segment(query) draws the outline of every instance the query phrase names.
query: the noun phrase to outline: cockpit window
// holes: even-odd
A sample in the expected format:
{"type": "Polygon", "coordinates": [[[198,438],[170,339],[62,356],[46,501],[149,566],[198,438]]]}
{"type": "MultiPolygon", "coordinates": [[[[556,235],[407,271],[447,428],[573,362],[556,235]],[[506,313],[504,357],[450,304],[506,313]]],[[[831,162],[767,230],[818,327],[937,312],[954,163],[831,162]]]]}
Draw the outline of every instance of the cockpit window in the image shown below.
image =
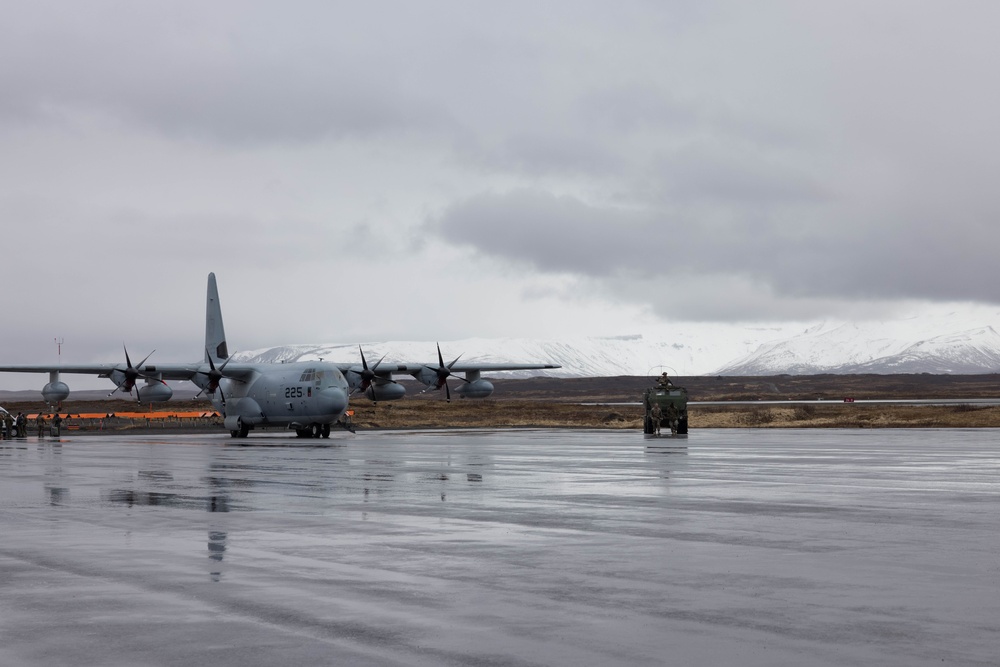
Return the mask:
{"type": "Polygon", "coordinates": [[[302,374],[300,378],[300,382],[310,382],[314,380],[315,374],[315,369],[306,369],[302,374]]]}

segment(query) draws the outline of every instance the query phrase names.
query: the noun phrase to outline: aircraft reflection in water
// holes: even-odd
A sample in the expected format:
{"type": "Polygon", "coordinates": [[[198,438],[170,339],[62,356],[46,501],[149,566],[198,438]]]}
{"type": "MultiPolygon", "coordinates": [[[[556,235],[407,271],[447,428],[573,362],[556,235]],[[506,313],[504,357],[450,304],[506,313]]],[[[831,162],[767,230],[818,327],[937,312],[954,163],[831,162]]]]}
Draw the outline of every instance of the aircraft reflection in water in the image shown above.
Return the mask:
{"type": "MultiPolygon", "coordinates": [[[[212,581],[217,582],[222,580],[222,562],[226,551],[228,531],[209,528],[207,545],[208,557],[213,563],[213,568],[210,574],[212,581]]],[[[227,488],[230,482],[226,477],[211,476],[206,479],[214,492],[208,499],[206,510],[211,513],[222,512],[229,512],[229,497],[227,488]]]]}
{"type": "Polygon", "coordinates": [[[359,347],[361,364],[340,364],[318,361],[286,363],[234,363],[228,349],[215,275],[209,273],[207,287],[204,361],[192,363],[147,364],[150,354],[134,366],[126,348],[124,364],[55,365],[24,365],[0,366],[0,372],[49,373],[49,381],[41,391],[47,404],[54,405],[69,397],[70,389],[60,378],[61,373],[90,374],[108,378],[115,383],[115,390],[130,393],[135,389],[139,403],[168,401],[174,393],[164,380],[189,380],[211,397],[214,406],[224,417],[225,426],[233,437],[246,437],[251,429],[264,426],[294,429],[300,437],[329,437],[332,425],[348,427],[345,418],[350,393],[361,392],[373,401],[397,400],[405,396],[405,388],[393,379],[394,374],[409,374],[430,389],[444,390],[447,400],[451,398],[450,377],[461,382],[455,390],[460,397],[485,398],[492,394],[494,385],[480,376],[483,371],[554,369],[560,366],[551,364],[491,364],[459,363],[459,358],[446,365],[438,345],[436,363],[384,363],[384,357],[370,367],[359,347]]]}
{"type": "Polygon", "coordinates": [[[227,532],[223,531],[209,531],[208,536],[208,545],[209,559],[219,565],[219,569],[216,569],[210,573],[212,580],[216,582],[220,581],[222,576],[221,565],[226,550],[227,532]]]}
{"type": "Polygon", "coordinates": [[[190,496],[177,493],[128,489],[110,489],[101,492],[101,500],[108,503],[124,505],[128,507],[139,506],[162,506],[183,509],[205,509],[210,512],[229,512],[228,501],[225,496],[190,496]]]}
{"type": "Polygon", "coordinates": [[[51,506],[58,506],[67,504],[68,500],[68,489],[64,487],[59,487],[45,486],[46,489],[49,495],[49,501],[51,506]]]}
{"type": "MultiPolygon", "coordinates": [[[[362,520],[369,518],[368,510],[381,511],[396,504],[418,487],[417,498],[464,503],[479,499],[495,465],[494,457],[477,452],[456,457],[447,452],[416,464],[390,457],[341,455],[328,448],[281,448],[282,454],[275,459],[267,447],[234,450],[220,445],[206,466],[188,467],[187,446],[180,444],[171,449],[151,446],[149,452],[157,458],[123,472],[120,466],[103,469],[105,476],[97,488],[104,512],[134,515],[152,527],[169,517],[185,517],[181,523],[189,527],[197,526],[201,536],[198,552],[204,573],[214,582],[222,582],[242,530],[255,530],[257,523],[252,514],[312,514],[329,510],[339,513],[360,508],[362,520]]],[[[64,478],[61,452],[47,444],[34,450],[49,463],[43,483],[52,503],[69,507],[71,490],[78,489],[64,478]]],[[[81,480],[86,498],[90,480],[81,480]]],[[[0,446],[0,456],[12,453],[0,446]]],[[[150,530],[148,536],[155,540],[155,530],[150,530]]],[[[119,517],[109,522],[118,526],[119,517]]]]}
{"type": "MultiPolygon", "coordinates": [[[[204,510],[210,513],[230,511],[229,495],[227,490],[230,480],[220,477],[209,477],[205,480],[211,485],[213,493],[206,496],[192,496],[168,492],[152,491],[143,491],[132,489],[114,489],[102,491],[100,496],[104,502],[123,505],[130,508],[134,506],[162,506],[175,508],[204,510]]],[[[207,546],[208,558],[214,563],[209,577],[215,582],[221,581],[222,575],[221,565],[226,551],[228,534],[226,530],[209,528],[207,546]]],[[[167,471],[139,471],[138,478],[156,483],[168,483],[173,481],[173,476],[167,471]]]]}

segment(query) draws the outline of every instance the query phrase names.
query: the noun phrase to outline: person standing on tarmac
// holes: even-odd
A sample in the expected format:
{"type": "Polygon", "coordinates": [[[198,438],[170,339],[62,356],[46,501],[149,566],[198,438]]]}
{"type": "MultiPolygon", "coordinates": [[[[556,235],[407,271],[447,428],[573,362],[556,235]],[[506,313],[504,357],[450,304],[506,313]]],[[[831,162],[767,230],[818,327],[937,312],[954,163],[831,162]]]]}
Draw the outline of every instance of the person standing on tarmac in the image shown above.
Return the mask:
{"type": "Polygon", "coordinates": [[[662,416],[662,411],[658,403],[653,403],[653,404],[650,410],[650,418],[652,422],[655,434],[660,436],[662,416]]]}
{"type": "Polygon", "coordinates": [[[5,430],[4,434],[6,439],[10,439],[14,437],[14,417],[9,412],[5,412],[3,416],[5,430]]]}
{"type": "Polygon", "coordinates": [[[60,431],[61,423],[63,420],[59,413],[57,411],[52,419],[51,434],[54,437],[60,437],[60,431]]]}
{"type": "Polygon", "coordinates": [[[679,412],[674,404],[670,403],[667,407],[666,412],[666,419],[672,435],[676,435],[677,433],[679,422],[679,412]]]}
{"type": "Polygon", "coordinates": [[[44,436],[44,431],[46,423],[44,414],[40,411],[36,417],[35,423],[36,423],[38,437],[41,438],[44,436]]]}

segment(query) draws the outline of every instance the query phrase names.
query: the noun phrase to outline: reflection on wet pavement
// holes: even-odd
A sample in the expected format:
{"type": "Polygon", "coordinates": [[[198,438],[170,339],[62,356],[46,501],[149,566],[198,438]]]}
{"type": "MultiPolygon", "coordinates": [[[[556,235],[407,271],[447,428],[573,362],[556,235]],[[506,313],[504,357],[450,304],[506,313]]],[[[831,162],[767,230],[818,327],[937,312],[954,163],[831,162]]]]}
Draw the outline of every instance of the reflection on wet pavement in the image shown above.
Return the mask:
{"type": "Polygon", "coordinates": [[[657,446],[637,433],[553,431],[384,432],[334,438],[322,447],[283,437],[250,438],[245,447],[215,436],[155,437],[90,436],[0,443],[0,633],[0,664],[470,664],[993,664],[1000,637],[1000,580],[997,576],[1000,539],[1000,447],[992,430],[858,431],[693,431],[683,446],[657,446]]]}

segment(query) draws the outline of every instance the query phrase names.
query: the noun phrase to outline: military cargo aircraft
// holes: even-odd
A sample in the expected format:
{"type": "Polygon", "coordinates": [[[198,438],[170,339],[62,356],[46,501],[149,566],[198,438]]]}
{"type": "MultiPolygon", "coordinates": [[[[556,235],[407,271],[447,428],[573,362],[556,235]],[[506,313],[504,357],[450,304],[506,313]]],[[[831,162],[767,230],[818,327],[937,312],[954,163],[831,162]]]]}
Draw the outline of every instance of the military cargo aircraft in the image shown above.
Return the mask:
{"type": "Polygon", "coordinates": [[[455,390],[460,397],[485,398],[493,393],[493,384],[480,376],[483,371],[554,369],[560,366],[549,364],[491,364],[459,363],[459,358],[445,365],[439,345],[437,363],[384,363],[384,357],[370,367],[360,347],[360,365],[314,361],[286,363],[251,363],[234,361],[228,350],[215,274],[209,273],[207,288],[204,361],[189,363],[146,363],[152,353],[134,366],[125,348],[125,364],[49,365],[24,365],[0,366],[0,372],[49,373],[49,382],[41,389],[44,400],[52,406],[69,397],[70,389],[60,378],[60,374],[90,374],[108,378],[116,384],[112,394],[119,391],[131,394],[134,388],[139,403],[168,401],[174,393],[164,380],[188,380],[200,388],[224,417],[224,424],[234,438],[244,438],[257,426],[294,429],[299,437],[329,437],[332,426],[347,426],[345,419],[350,395],[359,391],[374,401],[396,400],[405,396],[405,389],[392,375],[409,374],[430,389],[444,389],[447,400],[451,400],[450,377],[462,382],[455,390]]]}

